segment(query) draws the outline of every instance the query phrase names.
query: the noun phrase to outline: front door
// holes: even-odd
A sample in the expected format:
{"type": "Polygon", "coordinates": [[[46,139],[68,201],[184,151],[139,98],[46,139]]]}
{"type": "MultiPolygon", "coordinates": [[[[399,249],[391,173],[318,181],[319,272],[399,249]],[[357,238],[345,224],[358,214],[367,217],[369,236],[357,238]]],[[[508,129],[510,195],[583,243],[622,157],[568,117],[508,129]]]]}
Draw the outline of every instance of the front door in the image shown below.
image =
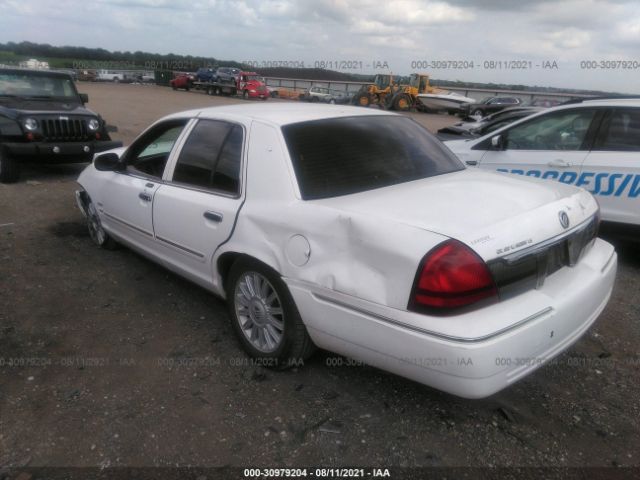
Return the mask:
{"type": "Polygon", "coordinates": [[[105,184],[100,207],[102,211],[105,228],[116,236],[135,244],[147,247],[153,244],[154,231],[152,214],[154,197],[161,185],[163,173],[170,154],[178,138],[186,125],[187,120],[172,120],[160,124],[154,127],[137,140],[123,155],[123,160],[127,166],[125,171],[112,173],[113,177],[105,184]]]}
{"type": "Polygon", "coordinates": [[[479,161],[479,166],[484,169],[554,180],[569,184],[577,184],[581,166],[588,153],[590,139],[588,134],[595,115],[595,109],[580,108],[560,111],[536,117],[500,132],[500,147],[492,148],[487,142],[487,150],[479,161]]]}

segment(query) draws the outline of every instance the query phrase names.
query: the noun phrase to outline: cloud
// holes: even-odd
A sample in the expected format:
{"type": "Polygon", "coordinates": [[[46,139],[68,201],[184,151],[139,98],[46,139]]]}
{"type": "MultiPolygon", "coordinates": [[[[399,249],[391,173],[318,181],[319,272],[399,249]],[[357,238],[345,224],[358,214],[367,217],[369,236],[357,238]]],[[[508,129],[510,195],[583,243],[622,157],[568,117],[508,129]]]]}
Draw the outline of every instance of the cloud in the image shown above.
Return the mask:
{"type": "MultiPolygon", "coordinates": [[[[382,2],[375,0],[97,0],[85,2],[66,0],[1,0],[0,42],[25,40],[58,45],[73,45],[120,50],[186,54],[232,60],[272,61],[276,60],[299,60],[310,66],[321,60],[361,60],[365,66],[384,60],[395,73],[410,73],[413,60],[558,60],[564,67],[552,73],[536,71],[433,70],[426,72],[437,78],[612,89],[615,83],[624,91],[635,90],[637,72],[625,72],[608,76],[606,85],[595,72],[582,72],[576,67],[580,59],[615,58],[636,58],[640,41],[640,3],[629,0],[566,0],[559,2],[548,0],[389,0],[382,2]]],[[[371,68],[353,73],[381,73],[371,68]]]]}
{"type": "Polygon", "coordinates": [[[637,48],[640,47],[640,16],[629,20],[617,23],[614,32],[614,39],[617,43],[637,48]]]}
{"type": "Polygon", "coordinates": [[[566,49],[586,49],[590,42],[591,37],[590,33],[576,28],[568,28],[566,29],[552,32],[545,35],[545,41],[549,50],[556,50],[558,53],[566,49]]]}

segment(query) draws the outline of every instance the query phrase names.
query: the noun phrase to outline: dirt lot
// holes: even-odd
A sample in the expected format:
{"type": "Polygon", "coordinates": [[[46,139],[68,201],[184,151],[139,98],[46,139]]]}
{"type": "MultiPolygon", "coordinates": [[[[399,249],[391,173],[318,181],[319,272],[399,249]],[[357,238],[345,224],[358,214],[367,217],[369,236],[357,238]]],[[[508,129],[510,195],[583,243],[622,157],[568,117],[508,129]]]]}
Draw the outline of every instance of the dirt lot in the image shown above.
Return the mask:
{"type": "MultiPolygon", "coordinates": [[[[433,466],[640,466],[640,247],[616,241],[620,257],[619,275],[612,300],[593,329],[564,356],[504,392],[482,401],[462,400],[366,366],[333,366],[341,360],[328,353],[319,353],[302,368],[277,373],[251,366],[233,338],[224,304],[215,297],[124,248],[113,252],[100,250],[92,245],[73,199],[76,178],[83,166],[61,166],[27,170],[20,183],[0,187],[0,469],[12,466],[255,466],[352,465],[394,467],[433,466]]],[[[195,107],[242,101],[151,86],[80,84],[80,90],[90,94],[90,106],[121,130],[113,136],[128,143],[153,120],[166,113],[195,107]]],[[[414,114],[431,130],[452,122],[452,117],[414,114]]]]}

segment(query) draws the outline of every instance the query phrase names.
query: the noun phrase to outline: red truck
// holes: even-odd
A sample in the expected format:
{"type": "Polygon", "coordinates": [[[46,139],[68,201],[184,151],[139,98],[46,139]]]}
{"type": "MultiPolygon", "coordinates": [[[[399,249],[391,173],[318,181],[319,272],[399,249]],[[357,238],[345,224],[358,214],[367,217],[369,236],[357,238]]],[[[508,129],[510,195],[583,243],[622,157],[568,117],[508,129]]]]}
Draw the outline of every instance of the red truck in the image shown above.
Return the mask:
{"type": "Polygon", "coordinates": [[[258,74],[254,72],[240,72],[238,82],[238,92],[242,94],[243,98],[260,98],[263,100],[269,99],[269,91],[266,85],[258,74]]]}
{"type": "Polygon", "coordinates": [[[220,81],[214,82],[200,82],[196,81],[192,82],[193,87],[199,89],[205,89],[208,95],[242,95],[244,99],[253,98],[260,98],[264,100],[269,99],[270,93],[263,79],[255,72],[245,72],[243,71],[239,73],[236,81],[224,82],[220,81]]]}

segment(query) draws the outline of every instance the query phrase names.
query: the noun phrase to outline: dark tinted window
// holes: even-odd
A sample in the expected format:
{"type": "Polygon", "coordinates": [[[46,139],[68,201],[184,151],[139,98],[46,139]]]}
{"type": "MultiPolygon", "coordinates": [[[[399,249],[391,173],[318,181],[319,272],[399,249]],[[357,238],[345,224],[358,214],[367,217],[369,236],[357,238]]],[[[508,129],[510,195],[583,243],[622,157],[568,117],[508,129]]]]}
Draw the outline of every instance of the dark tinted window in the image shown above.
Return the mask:
{"type": "Polygon", "coordinates": [[[200,120],[189,136],[180,154],[173,176],[174,181],[202,188],[220,190],[235,194],[239,192],[239,174],[240,170],[243,132],[240,126],[220,121],[208,120],[200,120]]]}
{"type": "Polygon", "coordinates": [[[215,189],[231,193],[239,193],[239,182],[243,137],[243,129],[236,124],[232,129],[228,136],[217,161],[216,169],[215,169],[211,186],[215,189]]]}
{"type": "Polygon", "coordinates": [[[621,151],[640,151],[640,109],[618,109],[613,111],[613,114],[605,127],[606,131],[602,144],[596,150],[621,151]]]}
{"type": "Polygon", "coordinates": [[[285,126],[283,131],[303,199],[318,199],[356,193],[460,170],[464,168],[457,158],[433,136],[415,122],[405,117],[387,116],[360,116],[299,123],[285,126]]]}

